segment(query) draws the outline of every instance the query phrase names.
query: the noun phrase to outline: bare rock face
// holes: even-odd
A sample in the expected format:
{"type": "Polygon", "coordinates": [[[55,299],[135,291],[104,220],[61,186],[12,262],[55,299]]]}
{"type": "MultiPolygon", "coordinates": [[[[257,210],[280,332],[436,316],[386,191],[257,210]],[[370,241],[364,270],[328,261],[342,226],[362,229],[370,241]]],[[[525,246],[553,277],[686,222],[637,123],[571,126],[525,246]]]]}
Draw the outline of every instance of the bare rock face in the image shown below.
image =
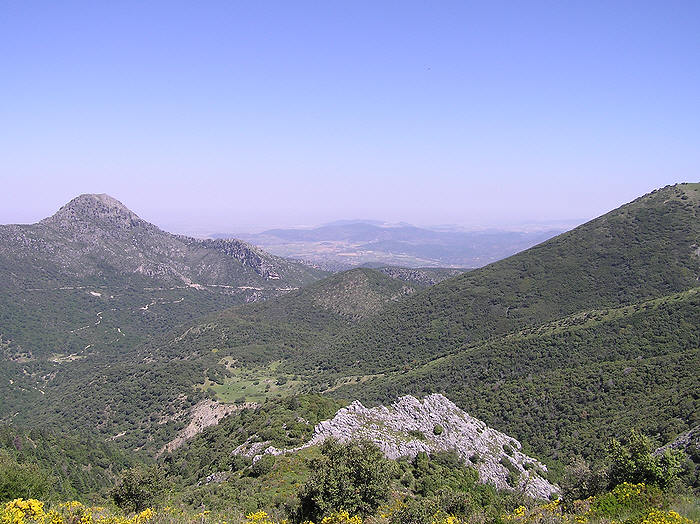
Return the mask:
{"type": "Polygon", "coordinates": [[[654,455],[663,455],[668,450],[679,450],[687,453],[690,448],[700,448],[700,425],[698,425],[693,428],[681,434],[677,438],[665,445],[655,450],[654,455]]]}
{"type": "Polygon", "coordinates": [[[558,488],[540,475],[548,468],[536,459],[522,453],[520,441],[487,426],[484,422],[468,415],[443,395],[434,394],[425,397],[422,401],[412,396],[403,396],[389,407],[366,408],[358,400],[338,411],[334,417],[317,425],[312,439],[302,447],[288,450],[282,450],[269,446],[264,442],[250,442],[240,447],[234,452],[259,458],[261,453],[281,454],[291,452],[321,443],[329,437],[343,442],[360,439],[373,441],[388,458],[415,457],[419,452],[454,451],[469,465],[477,469],[482,482],[490,484],[500,489],[520,489],[530,496],[545,499],[558,492],[558,488]]]}
{"type": "Polygon", "coordinates": [[[248,408],[254,408],[258,405],[254,403],[234,404],[224,404],[205,398],[192,407],[190,413],[191,419],[189,424],[181,430],[177,437],[167,444],[161,449],[159,454],[166,452],[170,453],[181,446],[187,440],[200,433],[207,427],[218,424],[220,420],[233,413],[248,408]]]}

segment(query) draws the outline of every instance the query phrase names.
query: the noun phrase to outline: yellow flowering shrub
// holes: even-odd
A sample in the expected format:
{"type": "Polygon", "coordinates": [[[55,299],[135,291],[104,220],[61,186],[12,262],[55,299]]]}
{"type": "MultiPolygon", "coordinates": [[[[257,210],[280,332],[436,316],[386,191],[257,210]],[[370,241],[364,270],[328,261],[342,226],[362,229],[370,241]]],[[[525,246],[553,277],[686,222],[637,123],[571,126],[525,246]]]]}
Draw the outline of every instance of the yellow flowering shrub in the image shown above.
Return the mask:
{"type": "Polygon", "coordinates": [[[275,524],[271,519],[269,515],[264,511],[259,511],[246,515],[246,523],[265,524],[275,524]]]}
{"type": "Polygon", "coordinates": [[[321,524],[362,524],[362,520],[361,517],[356,515],[351,517],[347,511],[341,511],[343,512],[336,513],[330,516],[324,517],[321,522],[321,524]]]}
{"type": "Polygon", "coordinates": [[[643,512],[646,508],[657,507],[661,504],[662,498],[662,493],[658,488],[641,483],[636,484],[626,483],[622,483],[614,488],[611,492],[600,495],[594,498],[591,503],[590,513],[598,517],[617,518],[623,515],[635,512],[643,512]]]}
{"type": "Polygon", "coordinates": [[[432,524],[461,524],[467,521],[464,521],[453,515],[449,515],[442,512],[440,512],[433,515],[432,524]]]}
{"type": "Polygon", "coordinates": [[[681,515],[674,511],[664,511],[657,509],[651,509],[638,524],[694,524],[691,520],[681,516],[681,515]]]}
{"type": "Polygon", "coordinates": [[[587,519],[579,520],[575,520],[572,515],[564,515],[560,500],[555,500],[546,504],[532,508],[524,506],[520,506],[511,513],[504,516],[504,520],[521,523],[552,523],[567,522],[586,523],[587,519]]]}
{"type": "Polygon", "coordinates": [[[57,509],[45,511],[43,502],[33,499],[26,500],[22,499],[16,499],[5,504],[0,511],[0,524],[144,524],[152,520],[155,516],[155,512],[149,508],[131,517],[122,517],[110,515],[104,508],[89,508],[76,501],[68,502],[58,505],[57,509]]]}

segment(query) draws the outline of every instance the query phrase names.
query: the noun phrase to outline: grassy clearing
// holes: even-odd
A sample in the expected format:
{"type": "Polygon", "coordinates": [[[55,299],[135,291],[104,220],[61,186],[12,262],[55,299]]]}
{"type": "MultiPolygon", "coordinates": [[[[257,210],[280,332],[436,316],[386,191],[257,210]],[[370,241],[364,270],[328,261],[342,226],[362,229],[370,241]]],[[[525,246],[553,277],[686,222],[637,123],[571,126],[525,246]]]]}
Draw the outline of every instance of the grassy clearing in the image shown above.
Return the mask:
{"type": "Polygon", "coordinates": [[[237,367],[233,360],[221,362],[226,365],[229,375],[222,384],[211,384],[210,388],[216,393],[218,400],[228,403],[239,402],[256,402],[260,403],[272,397],[282,397],[297,394],[303,382],[297,376],[280,372],[280,362],[275,362],[262,368],[237,367]]]}

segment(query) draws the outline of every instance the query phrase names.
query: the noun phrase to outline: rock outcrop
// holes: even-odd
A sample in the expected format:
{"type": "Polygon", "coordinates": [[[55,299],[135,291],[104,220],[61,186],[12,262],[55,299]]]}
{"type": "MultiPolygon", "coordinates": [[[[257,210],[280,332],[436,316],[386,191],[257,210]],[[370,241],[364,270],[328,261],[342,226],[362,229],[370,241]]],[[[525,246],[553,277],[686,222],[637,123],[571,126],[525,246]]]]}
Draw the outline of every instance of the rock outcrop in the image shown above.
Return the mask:
{"type": "Polygon", "coordinates": [[[334,417],[317,425],[312,439],[298,449],[277,449],[264,442],[249,441],[233,452],[259,458],[264,452],[277,455],[292,452],[321,443],[329,437],[345,442],[356,439],[364,439],[374,442],[388,458],[415,457],[419,452],[454,451],[469,465],[477,469],[482,482],[490,484],[500,489],[520,489],[530,496],[538,498],[548,498],[559,490],[541,475],[547,471],[546,465],[522,452],[520,441],[489,427],[483,422],[467,414],[443,395],[434,394],[426,397],[421,401],[411,396],[403,396],[389,407],[382,406],[367,408],[357,401],[338,411],[334,417]]]}
{"type": "Polygon", "coordinates": [[[679,450],[688,453],[691,448],[695,448],[700,449],[700,425],[698,425],[693,428],[681,434],[675,439],[667,444],[655,450],[654,455],[663,455],[668,450],[679,450]]]}

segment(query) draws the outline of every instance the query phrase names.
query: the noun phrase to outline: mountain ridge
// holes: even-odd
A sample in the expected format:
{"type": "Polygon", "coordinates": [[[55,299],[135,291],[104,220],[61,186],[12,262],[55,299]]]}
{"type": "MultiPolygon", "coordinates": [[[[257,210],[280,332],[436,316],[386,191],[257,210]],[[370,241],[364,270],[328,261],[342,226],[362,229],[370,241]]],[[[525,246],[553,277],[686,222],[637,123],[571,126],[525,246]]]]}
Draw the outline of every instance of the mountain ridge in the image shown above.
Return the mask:
{"type": "Polygon", "coordinates": [[[343,337],[322,358],[324,363],[339,369],[345,366],[359,367],[358,373],[391,361],[396,368],[405,363],[432,359],[488,336],[505,334],[594,307],[614,307],[682,291],[700,285],[700,256],[696,253],[700,242],[700,184],[683,184],[657,190],[570,231],[506,259],[441,282],[385,309],[362,329],[343,337]],[[360,366],[355,364],[357,353],[365,349],[360,366]]]}

